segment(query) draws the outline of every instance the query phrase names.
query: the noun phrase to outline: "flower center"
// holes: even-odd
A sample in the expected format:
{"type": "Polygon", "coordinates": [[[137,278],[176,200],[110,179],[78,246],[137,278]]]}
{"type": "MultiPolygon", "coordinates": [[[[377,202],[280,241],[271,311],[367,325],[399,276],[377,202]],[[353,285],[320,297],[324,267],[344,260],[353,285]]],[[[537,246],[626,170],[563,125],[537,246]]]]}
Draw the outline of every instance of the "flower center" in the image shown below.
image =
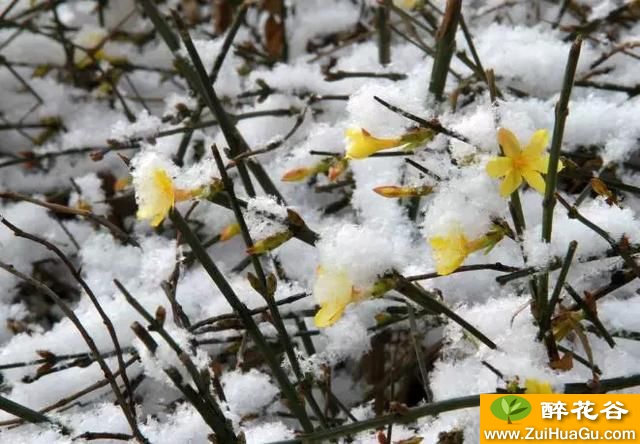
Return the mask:
{"type": "Polygon", "coordinates": [[[511,159],[513,160],[512,161],[514,169],[519,170],[525,169],[528,164],[528,159],[523,155],[521,154],[511,159]]]}

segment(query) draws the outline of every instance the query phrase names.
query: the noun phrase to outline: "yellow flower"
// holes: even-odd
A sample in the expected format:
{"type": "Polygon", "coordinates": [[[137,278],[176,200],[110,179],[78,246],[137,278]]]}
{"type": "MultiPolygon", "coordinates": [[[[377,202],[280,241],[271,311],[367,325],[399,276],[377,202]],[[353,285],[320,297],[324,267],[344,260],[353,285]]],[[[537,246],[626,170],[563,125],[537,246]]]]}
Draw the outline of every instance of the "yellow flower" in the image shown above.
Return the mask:
{"type": "Polygon", "coordinates": [[[113,186],[115,192],[124,191],[127,187],[127,186],[131,184],[131,176],[127,175],[116,180],[113,186]]]}
{"type": "Polygon", "coordinates": [[[315,174],[315,170],[313,168],[305,167],[298,167],[288,171],[284,173],[284,174],[281,178],[282,181],[289,182],[294,182],[301,181],[309,177],[314,174],[315,174]]]}
{"type": "Polygon", "coordinates": [[[126,58],[107,52],[104,47],[110,36],[103,30],[94,30],[92,31],[82,31],[76,38],[74,43],[77,47],[74,52],[74,63],[78,68],[83,69],[91,65],[96,61],[105,60],[113,64],[120,64],[126,62],[126,58]]]}
{"type": "Polygon", "coordinates": [[[386,186],[380,186],[373,189],[373,191],[380,195],[384,197],[391,198],[400,198],[413,197],[424,196],[429,194],[433,192],[433,187],[427,186],[419,186],[415,187],[407,186],[399,186],[390,185],[386,186]]]}
{"type": "Polygon", "coordinates": [[[397,7],[405,9],[413,9],[419,2],[419,0],[393,0],[393,4],[397,7]]]}
{"type": "Polygon", "coordinates": [[[166,217],[176,202],[187,200],[199,194],[203,189],[193,190],[183,190],[175,188],[172,179],[164,169],[156,168],[151,172],[150,177],[145,178],[136,189],[136,194],[139,205],[137,216],[138,219],[149,220],[152,227],[158,226],[166,217]]]}
{"type": "MultiPolygon", "coordinates": [[[[549,158],[544,152],[549,140],[549,134],[547,130],[536,130],[525,149],[521,149],[520,144],[515,135],[510,131],[502,127],[498,131],[498,141],[501,146],[505,156],[493,158],[486,164],[486,171],[493,178],[505,177],[500,187],[500,194],[506,197],[518,189],[524,179],[530,186],[541,193],[545,192],[546,183],[541,174],[547,174],[549,158]]],[[[562,169],[563,165],[560,161],[558,171],[562,169]]]]}
{"type": "Polygon", "coordinates": [[[358,299],[359,292],[354,289],[353,284],[346,272],[342,270],[329,270],[322,267],[318,267],[316,279],[313,291],[314,296],[320,307],[314,318],[315,325],[319,328],[329,327],[341,318],[347,305],[358,299]]]}
{"type": "Polygon", "coordinates": [[[241,230],[240,229],[240,225],[237,223],[232,223],[223,228],[223,229],[220,233],[220,241],[224,242],[225,241],[229,240],[239,234],[241,230]]]}
{"type": "Polygon", "coordinates": [[[533,378],[527,378],[524,383],[525,387],[525,394],[550,394],[554,392],[551,385],[549,382],[540,380],[533,378]]]}
{"type": "Polygon", "coordinates": [[[429,242],[433,251],[434,259],[436,263],[436,272],[440,275],[448,275],[455,271],[465,260],[468,255],[480,249],[487,249],[486,253],[497,244],[504,236],[504,231],[496,226],[495,228],[484,235],[474,240],[469,240],[459,227],[452,228],[446,236],[436,236],[431,238],[429,242]]]}
{"type": "Polygon", "coordinates": [[[404,145],[407,143],[401,138],[385,139],[373,137],[369,132],[362,128],[350,128],[346,130],[346,136],[348,140],[348,144],[346,150],[346,159],[362,159],[368,157],[376,152],[404,145]]]}
{"type": "Polygon", "coordinates": [[[446,275],[450,274],[458,268],[464,261],[468,255],[474,251],[471,247],[471,243],[461,231],[455,229],[445,236],[437,236],[430,239],[430,243],[436,264],[436,272],[441,275],[446,275]]]}
{"type": "Polygon", "coordinates": [[[278,247],[293,237],[293,233],[288,230],[279,232],[260,240],[255,242],[252,247],[246,249],[246,253],[252,255],[256,255],[264,253],[272,250],[278,247]]]}

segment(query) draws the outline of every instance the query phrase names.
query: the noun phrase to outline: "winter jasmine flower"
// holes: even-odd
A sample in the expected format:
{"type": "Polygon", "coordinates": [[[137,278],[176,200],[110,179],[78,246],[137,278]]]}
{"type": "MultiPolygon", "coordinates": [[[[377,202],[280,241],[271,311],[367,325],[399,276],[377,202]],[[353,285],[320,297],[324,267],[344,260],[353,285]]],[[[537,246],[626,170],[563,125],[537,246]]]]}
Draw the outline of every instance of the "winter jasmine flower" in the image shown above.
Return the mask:
{"type": "Polygon", "coordinates": [[[420,2],[420,0],[393,0],[393,3],[396,7],[404,9],[412,9],[416,7],[420,2]]]}
{"type": "MultiPolygon", "coordinates": [[[[534,133],[526,147],[522,149],[515,135],[510,131],[502,127],[498,131],[498,141],[505,155],[490,160],[486,166],[487,173],[494,178],[505,177],[500,187],[500,194],[506,197],[518,189],[524,179],[530,186],[540,192],[544,194],[546,185],[541,173],[547,174],[549,159],[549,155],[545,154],[545,148],[548,144],[549,134],[547,130],[538,130],[534,133]]],[[[558,169],[562,169],[561,161],[558,169]]]]}
{"type": "Polygon", "coordinates": [[[301,167],[295,168],[284,173],[284,174],[281,178],[282,181],[289,182],[295,182],[304,180],[308,178],[317,174],[326,173],[330,170],[330,165],[335,161],[331,158],[326,158],[309,167],[301,167]]]}
{"type": "Polygon", "coordinates": [[[313,168],[305,167],[298,167],[300,168],[295,168],[286,172],[281,178],[282,181],[289,182],[294,182],[301,181],[313,175],[315,172],[313,168]]]}
{"type": "Polygon", "coordinates": [[[350,159],[362,159],[368,157],[373,154],[380,151],[400,146],[404,144],[401,138],[389,138],[385,139],[372,136],[369,132],[362,128],[348,128],[345,133],[348,140],[346,151],[346,157],[350,159]]]}
{"type": "Polygon", "coordinates": [[[380,186],[373,189],[373,191],[380,195],[384,197],[391,198],[402,198],[424,196],[429,194],[433,191],[433,187],[427,186],[420,186],[416,187],[406,186],[394,186],[390,185],[388,186],[380,186]]]}
{"type": "Polygon", "coordinates": [[[247,249],[247,254],[254,255],[261,254],[273,250],[281,245],[290,239],[293,235],[292,231],[287,230],[285,231],[279,232],[260,240],[256,241],[253,246],[247,249]]]}
{"type": "Polygon", "coordinates": [[[331,163],[327,173],[328,179],[333,183],[347,168],[349,163],[348,159],[343,157],[336,159],[331,163]]]}
{"type": "Polygon", "coordinates": [[[176,202],[184,201],[202,195],[204,190],[200,188],[193,190],[184,190],[175,187],[171,178],[167,172],[161,168],[155,168],[142,177],[137,176],[134,180],[135,189],[138,206],[137,218],[143,220],[150,220],[150,225],[154,227],[158,226],[166,217],[176,202]]]}
{"type": "Polygon", "coordinates": [[[348,128],[345,133],[348,140],[345,157],[348,159],[362,159],[368,157],[377,152],[396,147],[403,147],[407,149],[412,149],[429,140],[433,137],[433,133],[429,130],[425,129],[418,129],[410,131],[398,138],[378,138],[372,135],[366,130],[362,128],[348,128]]]}
{"type": "Polygon", "coordinates": [[[533,378],[527,378],[524,383],[525,387],[525,394],[549,394],[554,393],[551,385],[549,382],[540,380],[533,378]]]}
{"type": "Polygon", "coordinates": [[[429,242],[433,251],[434,259],[436,263],[436,270],[439,275],[447,275],[452,273],[465,261],[466,257],[472,253],[481,249],[486,249],[485,253],[487,253],[504,237],[504,232],[501,228],[496,226],[495,229],[474,240],[469,240],[464,233],[459,227],[455,227],[444,236],[436,236],[431,238],[429,242]]]}
{"type": "Polygon", "coordinates": [[[114,64],[122,63],[126,62],[126,58],[107,52],[104,47],[109,37],[108,33],[102,29],[94,29],[90,30],[84,29],[76,36],[74,42],[80,49],[75,48],[74,57],[74,62],[78,68],[82,69],[91,65],[96,61],[104,60],[114,64]]]}
{"type": "Polygon", "coordinates": [[[229,240],[234,237],[240,233],[240,227],[238,223],[232,223],[223,228],[223,229],[220,233],[220,241],[225,241],[229,240]]]}
{"type": "Polygon", "coordinates": [[[338,269],[331,269],[320,266],[317,270],[316,279],[313,290],[314,297],[320,306],[320,310],[316,314],[314,318],[315,325],[319,328],[329,327],[341,318],[347,305],[352,302],[360,299],[360,292],[354,288],[353,284],[346,271],[338,269]]]}

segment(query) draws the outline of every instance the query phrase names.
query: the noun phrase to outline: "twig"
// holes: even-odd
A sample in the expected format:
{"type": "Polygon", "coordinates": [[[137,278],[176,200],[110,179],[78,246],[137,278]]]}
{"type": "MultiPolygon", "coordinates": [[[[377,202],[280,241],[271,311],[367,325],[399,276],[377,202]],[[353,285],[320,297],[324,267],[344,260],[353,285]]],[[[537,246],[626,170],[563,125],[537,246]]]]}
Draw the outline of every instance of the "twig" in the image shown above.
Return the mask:
{"type": "Polygon", "coordinates": [[[466,137],[454,131],[443,126],[436,118],[428,120],[423,119],[398,107],[391,104],[376,96],[374,96],[374,100],[375,100],[390,110],[399,114],[406,118],[415,122],[422,126],[424,128],[432,130],[439,134],[443,134],[468,144],[471,144],[470,140],[466,137]]]}
{"type": "MultiPolygon", "coordinates": [[[[128,291],[117,279],[114,279],[114,283],[130,305],[140,314],[167,343],[180,359],[189,373],[199,391],[201,401],[199,402],[206,408],[207,414],[202,416],[204,420],[209,419],[208,423],[218,436],[222,442],[237,443],[237,438],[231,424],[225,417],[219,405],[210,393],[208,384],[205,381],[201,373],[197,368],[190,356],[180,346],[159,322],[150,314],[146,310],[128,291]]],[[[134,332],[139,333],[146,329],[142,327],[133,330],[134,332]]],[[[198,404],[194,402],[194,407],[198,404]]]]}
{"type": "Polygon", "coordinates": [[[389,26],[389,13],[391,0],[381,0],[376,8],[376,24],[378,35],[378,59],[380,64],[384,66],[388,65],[391,61],[391,36],[389,26]]]}
{"type": "Polygon", "coordinates": [[[556,305],[559,301],[561,292],[565,282],[577,248],[577,243],[575,240],[570,242],[566,255],[562,263],[562,267],[548,305],[545,312],[541,314],[539,334],[539,338],[543,338],[550,333],[551,321],[556,305]]]}
{"type": "Polygon", "coordinates": [[[586,218],[574,207],[570,206],[562,196],[558,193],[555,194],[557,200],[567,209],[569,218],[576,219],[595,232],[608,242],[611,247],[617,254],[621,256],[627,266],[633,271],[636,276],[640,278],[640,268],[626,248],[622,247],[604,230],[586,218]]]}
{"type": "Polygon", "coordinates": [[[395,289],[406,297],[428,310],[430,310],[437,314],[442,314],[459,325],[480,341],[492,349],[497,349],[497,345],[472,325],[454,312],[422,288],[414,284],[406,278],[399,274],[395,274],[391,277],[396,281],[395,289]]]}
{"type": "Polygon", "coordinates": [[[113,374],[103,358],[93,339],[73,311],[61,297],[56,293],[43,283],[17,270],[11,265],[0,261],[0,268],[1,268],[33,286],[42,293],[50,297],[58,306],[74,325],[92,352],[95,358],[109,382],[114,393],[135,437],[141,442],[146,443],[148,442],[138,428],[135,418],[129,409],[129,405],[124,398],[115,378],[113,374]]]}
{"type": "Polygon", "coordinates": [[[436,54],[434,60],[429,87],[429,92],[435,96],[436,100],[441,101],[443,98],[447,75],[452,57],[455,50],[455,36],[461,12],[462,0],[447,0],[445,11],[439,28],[436,34],[436,54]]]}
{"type": "Polygon", "coordinates": [[[421,340],[422,338],[418,332],[415,316],[415,311],[412,305],[408,303],[407,307],[411,332],[411,337],[415,352],[421,377],[421,379],[426,403],[433,402],[430,395],[428,373],[425,364],[425,358],[423,353],[421,340]]]}
{"type": "Polygon", "coordinates": [[[58,204],[51,203],[39,200],[23,194],[11,192],[0,192],[0,198],[15,200],[24,201],[46,208],[54,212],[64,214],[68,214],[85,217],[90,220],[109,229],[110,232],[116,237],[128,243],[137,247],[140,246],[136,240],[104,217],[95,214],[88,210],[74,208],[58,204]]]}
{"type": "Polygon", "coordinates": [[[472,407],[476,407],[480,405],[480,395],[472,395],[463,397],[430,403],[420,407],[411,408],[401,413],[389,414],[337,427],[326,431],[322,431],[311,434],[304,435],[297,439],[274,442],[268,444],[302,444],[312,442],[328,442],[333,439],[343,436],[355,434],[362,431],[378,428],[391,424],[405,424],[413,422],[420,418],[427,416],[434,416],[446,412],[472,407]]]}
{"type": "Polygon", "coordinates": [[[610,333],[607,330],[602,323],[594,310],[585,302],[571,285],[565,282],[563,285],[568,294],[573,298],[576,303],[583,311],[588,320],[592,323],[596,330],[605,340],[611,348],[614,348],[616,344],[610,333]]]}
{"type": "Polygon", "coordinates": [[[92,289],[82,277],[80,270],[76,269],[70,259],[56,246],[43,238],[24,231],[9,222],[6,218],[1,218],[0,222],[12,231],[15,236],[24,238],[40,244],[53,253],[63,262],[74,278],[81,286],[93,304],[104,324],[113,343],[118,364],[122,379],[126,390],[130,393],[129,408],[132,415],[135,419],[135,403],[129,379],[127,373],[122,350],[113,324],[101,305],[92,289]]]}
{"type": "Polygon", "coordinates": [[[61,432],[66,435],[70,433],[69,429],[45,415],[22,405],[0,395],[0,410],[4,411],[20,418],[27,422],[36,424],[41,423],[47,423],[55,425],[59,427],[61,432]]]}
{"type": "Polygon", "coordinates": [[[313,430],[313,426],[300,402],[296,391],[282,368],[278,359],[271,349],[246,306],[241,301],[201,244],[186,222],[178,212],[174,210],[170,213],[170,217],[176,227],[182,234],[203,267],[242,321],[252,339],[263,355],[288,401],[288,406],[297,418],[305,431],[309,432],[313,430]]]}
{"type": "MultiPolygon", "coordinates": [[[[572,45],[568,56],[560,98],[556,104],[554,129],[551,143],[545,191],[543,202],[542,229],[542,242],[551,243],[553,219],[553,213],[556,202],[555,193],[557,185],[557,179],[560,154],[564,132],[566,119],[568,115],[568,106],[581,49],[582,39],[577,39],[572,45]]],[[[539,315],[548,312],[548,273],[544,273],[537,279],[536,311],[539,315]]],[[[548,349],[549,354],[553,351],[548,349]]]]}
{"type": "MultiPolygon", "coordinates": [[[[456,273],[472,271],[485,270],[490,270],[504,272],[515,272],[521,269],[520,268],[506,265],[499,263],[488,264],[484,264],[464,265],[456,269],[452,274],[456,273]]],[[[410,281],[424,280],[442,277],[442,275],[440,275],[436,272],[426,273],[417,275],[407,276],[406,279],[410,281]]]]}

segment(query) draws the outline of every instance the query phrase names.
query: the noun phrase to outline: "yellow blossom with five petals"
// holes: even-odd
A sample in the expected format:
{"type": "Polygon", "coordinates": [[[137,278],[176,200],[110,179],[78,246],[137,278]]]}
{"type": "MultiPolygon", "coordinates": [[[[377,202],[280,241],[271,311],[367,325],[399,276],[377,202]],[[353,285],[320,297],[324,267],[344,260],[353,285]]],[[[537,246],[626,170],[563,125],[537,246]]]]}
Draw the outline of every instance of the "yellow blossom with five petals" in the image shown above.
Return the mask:
{"type": "MultiPolygon", "coordinates": [[[[494,158],[486,164],[486,171],[493,178],[505,177],[500,188],[501,195],[506,197],[518,189],[524,180],[533,188],[541,193],[545,193],[546,183],[541,174],[547,174],[549,159],[549,155],[544,153],[549,140],[549,131],[542,129],[536,131],[532,136],[527,146],[522,149],[518,140],[512,132],[504,128],[500,128],[497,135],[498,141],[505,155],[494,158]]],[[[562,169],[563,165],[560,161],[558,171],[562,169]]]]}

